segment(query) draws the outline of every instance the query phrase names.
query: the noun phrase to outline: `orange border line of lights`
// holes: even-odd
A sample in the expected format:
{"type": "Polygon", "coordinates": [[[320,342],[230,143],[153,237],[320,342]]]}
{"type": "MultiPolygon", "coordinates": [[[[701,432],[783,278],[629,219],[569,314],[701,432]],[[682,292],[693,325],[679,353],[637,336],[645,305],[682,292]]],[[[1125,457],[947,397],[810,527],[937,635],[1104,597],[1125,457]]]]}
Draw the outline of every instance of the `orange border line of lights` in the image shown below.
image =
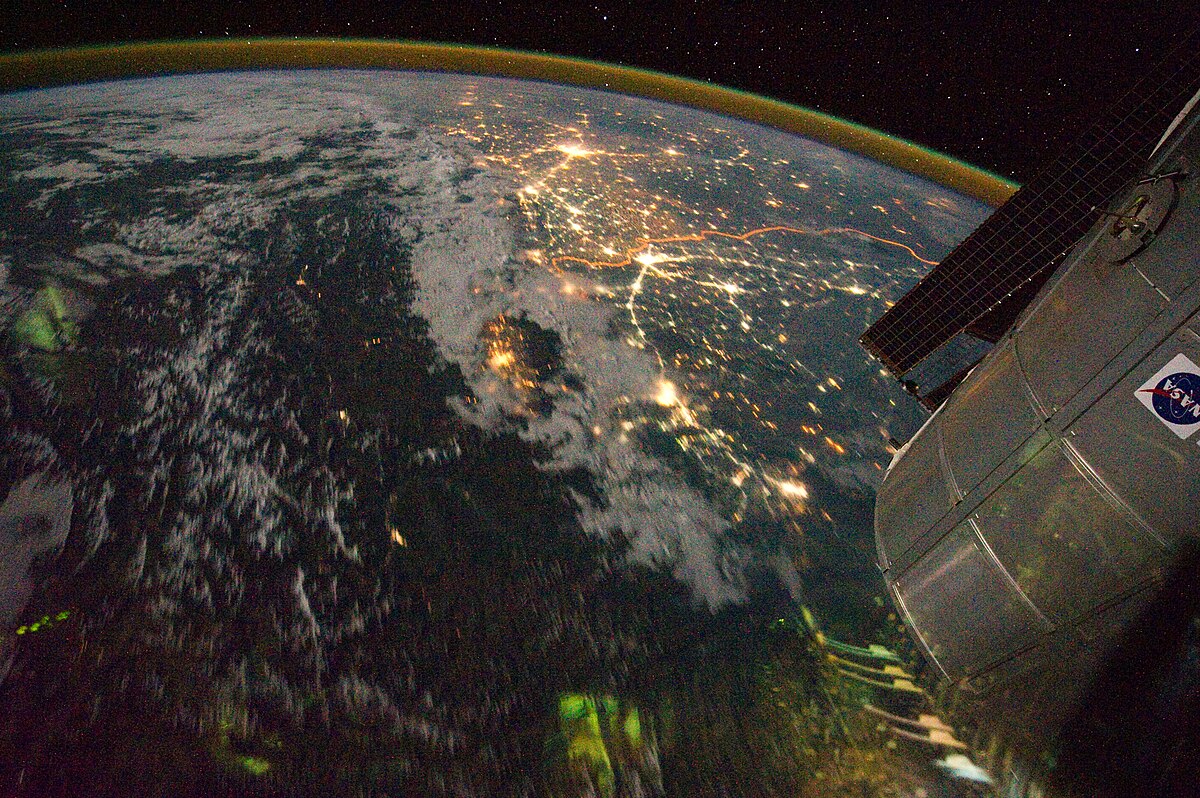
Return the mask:
{"type": "Polygon", "coordinates": [[[771,232],[785,232],[803,235],[812,235],[857,234],[884,244],[904,249],[915,259],[930,266],[936,266],[937,262],[922,257],[911,247],[901,242],[884,238],[850,227],[827,228],[822,230],[812,231],[781,225],[758,228],[738,234],[714,230],[704,230],[699,233],[659,238],[635,238],[635,246],[625,250],[625,259],[618,261],[593,261],[578,256],[564,255],[551,258],[551,266],[556,267],[565,262],[577,263],[592,268],[621,268],[631,265],[636,256],[656,244],[668,244],[694,242],[700,242],[713,237],[721,237],[744,242],[755,236],[771,232]]]}
{"type": "Polygon", "coordinates": [[[178,73],[265,68],[373,68],[419,70],[531,79],[606,90],[693,107],[772,126],[859,154],[922,177],[998,207],[1016,190],[1016,185],[990,173],[912,143],[816,111],[692,79],[580,59],[499,49],[416,42],[327,39],[227,39],[223,40],[146,43],[0,54],[0,92],[85,82],[178,73]]]}

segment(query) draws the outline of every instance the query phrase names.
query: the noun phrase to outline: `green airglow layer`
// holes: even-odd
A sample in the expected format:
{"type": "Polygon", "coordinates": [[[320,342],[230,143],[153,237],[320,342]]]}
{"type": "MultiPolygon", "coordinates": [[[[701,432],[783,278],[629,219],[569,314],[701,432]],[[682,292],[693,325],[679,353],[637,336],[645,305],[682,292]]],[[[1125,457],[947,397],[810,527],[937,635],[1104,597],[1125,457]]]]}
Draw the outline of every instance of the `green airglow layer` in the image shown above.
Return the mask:
{"type": "Polygon", "coordinates": [[[418,42],[344,39],[236,39],[159,42],[0,54],[0,92],[151,75],[265,68],[379,68],[445,72],[529,79],[606,90],[690,106],[782,129],[866,156],[993,205],[1002,204],[1016,189],[1015,183],[924,147],[827,114],[710,83],[594,61],[510,50],[418,42]]]}

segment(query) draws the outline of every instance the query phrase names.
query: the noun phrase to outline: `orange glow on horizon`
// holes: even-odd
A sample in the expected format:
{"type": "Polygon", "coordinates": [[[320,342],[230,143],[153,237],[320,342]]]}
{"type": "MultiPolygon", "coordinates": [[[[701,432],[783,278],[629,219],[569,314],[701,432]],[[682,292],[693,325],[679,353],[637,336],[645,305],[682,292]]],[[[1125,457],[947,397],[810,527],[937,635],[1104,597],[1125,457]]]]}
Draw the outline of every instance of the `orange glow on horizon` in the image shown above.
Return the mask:
{"type": "Polygon", "coordinates": [[[137,76],[260,68],[383,68],[480,74],[530,79],[605,90],[685,105],[783,129],[862,155],[930,180],[998,207],[1017,190],[1015,184],[921,147],[816,111],[690,79],[602,63],[528,52],[418,42],[347,39],[231,39],[141,43],[0,54],[0,92],[137,76]]]}

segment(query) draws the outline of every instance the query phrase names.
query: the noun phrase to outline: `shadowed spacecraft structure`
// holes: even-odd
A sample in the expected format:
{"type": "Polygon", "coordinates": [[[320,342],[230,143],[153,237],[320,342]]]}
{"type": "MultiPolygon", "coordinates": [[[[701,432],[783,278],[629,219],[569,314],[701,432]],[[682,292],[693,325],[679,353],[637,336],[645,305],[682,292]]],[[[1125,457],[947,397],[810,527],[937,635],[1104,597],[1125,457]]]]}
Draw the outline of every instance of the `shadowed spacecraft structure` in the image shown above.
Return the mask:
{"type": "Polygon", "coordinates": [[[933,414],[919,432],[896,452],[878,494],[875,519],[878,558],[892,599],[925,654],[942,675],[974,693],[1011,734],[1034,742],[1040,748],[1077,718],[1092,686],[1134,631],[1200,528],[1200,167],[1200,36],[1193,31],[1040,176],[1017,193],[865,332],[860,341],[933,414]]]}

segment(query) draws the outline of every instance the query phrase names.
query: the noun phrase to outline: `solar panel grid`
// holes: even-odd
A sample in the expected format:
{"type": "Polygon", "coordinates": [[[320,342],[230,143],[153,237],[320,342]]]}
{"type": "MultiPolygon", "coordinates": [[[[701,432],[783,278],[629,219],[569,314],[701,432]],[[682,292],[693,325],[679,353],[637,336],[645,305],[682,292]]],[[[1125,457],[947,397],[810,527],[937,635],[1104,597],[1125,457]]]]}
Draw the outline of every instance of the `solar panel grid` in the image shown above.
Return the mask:
{"type": "Polygon", "coordinates": [[[1016,193],[1010,200],[863,335],[862,344],[899,376],[1038,277],[1095,222],[1094,208],[1105,203],[1133,178],[1180,104],[1190,96],[1197,82],[1195,48],[1187,47],[1200,37],[1194,33],[1174,54],[1183,56],[1179,63],[1151,71],[1124,99],[1081,133],[1074,146],[1060,155],[1044,175],[1016,193]]]}
{"type": "Polygon", "coordinates": [[[1044,175],[1016,193],[1010,200],[863,335],[862,343],[896,374],[901,375],[1034,279],[1044,279],[1049,267],[1095,222],[1095,207],[1105,204],[1135,176],[1180,105],[1194,92],[1198,81],[1200,30],[1184,39],[1167,60],[1146,74],[1125,97],[1084,130],[1071,148],[1061,154],[1044,175]]]}

